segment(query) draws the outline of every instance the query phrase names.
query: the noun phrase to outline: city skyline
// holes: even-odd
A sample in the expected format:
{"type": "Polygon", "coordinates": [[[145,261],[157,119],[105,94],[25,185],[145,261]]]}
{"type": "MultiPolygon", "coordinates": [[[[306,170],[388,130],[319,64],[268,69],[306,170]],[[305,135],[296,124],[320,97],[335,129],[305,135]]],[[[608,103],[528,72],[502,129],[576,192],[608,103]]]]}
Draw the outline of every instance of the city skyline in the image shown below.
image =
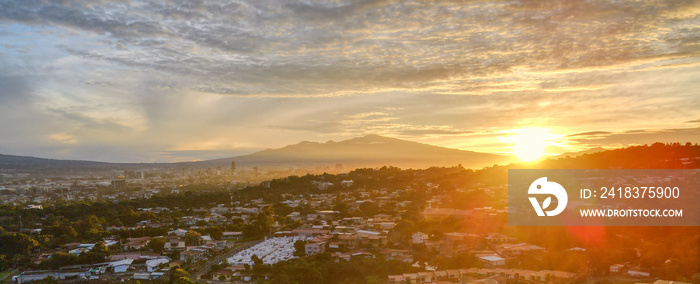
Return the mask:
{"type": "Polygon", "coordinates": [[[536,152],[540,155],[573,152],[595,147],[611,148],[658,142],[696,142],[700,134],[700,45],[700,5],[693,1],[597,1],[582,3],[571,1],[478,1],[465,4],[456,2],[286,1],[243,2],[205,1],[193,3],[85,2],[0,1],[0,130],[0,153],[52,158],[126,162],[168,162],[230,157],[307,141],[345,140],[370,133],[456,149],[495,153],[536,152]]]}

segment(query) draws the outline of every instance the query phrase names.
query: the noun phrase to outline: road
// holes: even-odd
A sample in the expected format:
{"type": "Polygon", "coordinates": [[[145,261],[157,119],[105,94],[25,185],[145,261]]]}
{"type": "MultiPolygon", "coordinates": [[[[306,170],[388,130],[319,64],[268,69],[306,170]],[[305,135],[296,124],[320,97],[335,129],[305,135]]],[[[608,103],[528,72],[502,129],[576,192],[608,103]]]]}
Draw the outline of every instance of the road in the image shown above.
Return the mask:
{"type": "Polygon", "coordinates": [[[213,264],[217,264],[221,262],[225,259],[231,257],[236,253],[240,251],[244,250],[262,241],[262,240],[253,241],[241,243],[241,247],[237,247],[226,253],[217,256],[206,262],[202,268],[198,270],[191,275],[191,279],[193,279],[196,281],[203,275],[208,272],[213,264]]]}

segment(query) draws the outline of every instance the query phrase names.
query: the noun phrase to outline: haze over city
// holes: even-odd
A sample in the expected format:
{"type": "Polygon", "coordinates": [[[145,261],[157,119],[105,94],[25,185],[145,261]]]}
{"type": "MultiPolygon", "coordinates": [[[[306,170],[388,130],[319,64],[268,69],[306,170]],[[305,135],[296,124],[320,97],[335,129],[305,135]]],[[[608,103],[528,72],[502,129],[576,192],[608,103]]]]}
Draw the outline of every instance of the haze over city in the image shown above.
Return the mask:
{"type": "Polygon", "coordinates": [[[63,159],[81,159],[116,162],[169,162],[227,157],[308,141],[344,140],[370,133],[446,147],[492,153],[539,152],[538,156],[583,150],[594,147],[610,148],[657,142],[697,141],[700,136],[700,87],[699,6],[697,1],[478,1],[469,3],[414,1],[395,3],[391,1],[178,1],[153,3],[135,1],[0,1],[0,130],[0,153],[63,159]]]}

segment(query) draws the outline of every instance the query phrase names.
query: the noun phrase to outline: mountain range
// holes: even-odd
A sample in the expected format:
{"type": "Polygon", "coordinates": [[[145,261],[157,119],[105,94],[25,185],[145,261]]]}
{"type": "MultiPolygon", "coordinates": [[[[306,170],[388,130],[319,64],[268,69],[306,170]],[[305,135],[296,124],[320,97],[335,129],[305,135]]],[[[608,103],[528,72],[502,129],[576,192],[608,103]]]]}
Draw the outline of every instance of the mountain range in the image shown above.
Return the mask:
{"type": "Polygon", "coordinates": [[[425,168],[433,166],[455,166],[459,164],[466,168],[479,168],[496,164],[508,163],[513,159],[509,156],[461,150],[441,147],[410,141],[376,135],[368,135],[338,142],[330,141],[323,143],[305,141],[277,149],[269,149],[242,156],[205,161],[196,163],[213,166],[230,165],[231,161],[235,161],[237,165],[251,166],[255,165],[278,166],[293,166],[306,167],[320,165],[327,165],[342,164],[344,168],[375,167],[389,165],[405,168],[425,168]]]}
{"type": "Polygon", "coordinates": [[[323,143],[306,141],[276,149],[267,149],[247,155],[202,161],[171,163],[113,163],[86,161],[45,159],[32,157],[5,155],[0,154],[0,168],[41,168],[45,169],[59,167],[79,169],[84,168],[117,168],[130,169],[146,167],[167,167],[171,166],[204,167],[230,167],[232,161],[241,166],[258,166],[280,168],[300,167],[307,168],[342,165],[344,169],[351,169],[361,167],[395,166],[403,168],[425,168],[433,166],[455,166],[459,164],[466,168],[480,168],[491,165],[507,163],[513,161],[511,156],[461,150],[442,147],[410,141],[376,135],[368,135],[338,142],[330,141],[323,143]]]}

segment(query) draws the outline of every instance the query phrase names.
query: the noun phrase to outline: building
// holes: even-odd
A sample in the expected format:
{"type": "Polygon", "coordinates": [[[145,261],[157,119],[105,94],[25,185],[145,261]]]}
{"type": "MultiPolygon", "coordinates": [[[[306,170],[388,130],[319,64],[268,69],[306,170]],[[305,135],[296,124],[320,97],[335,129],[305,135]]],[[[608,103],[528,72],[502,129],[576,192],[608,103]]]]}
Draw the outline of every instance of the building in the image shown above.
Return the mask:
{"type": "Polygon", "coordinates": [[[303,237],[314,237],[328,234],[330,232],[329,230],[317,229],[302,229],[298,228],[293,230],[292,229],[292,233],[298,236],[303,237]]]}
{"type": "Polygon", "coordinates": [[[400,275],[388,275],[388,283],[394,284],[423,283],[483,283],[481,284],[498,283],[570,283],[577,274],[561,271],[550,271],[546,270],[538,271],[496,268],[494,269],[471,268],[467,269],[457,269],[441,271],[430,271],[414,273],[408,273],[400,275]]]}
{"type": "Polygon", "coordinates": [[[81,269],[69,270],[51,271],[47,270],[31,271],[25,271],[17,275],[12,277],[13,282],[18,283],[23,283],[27,282],[43,280],[51,276],[54,279],[63,280],[68,278],[87,279],[90,275],[90,269],[86,268],[81,269]]]}
{"type": "Polygon", "coordinates": [[[170,236],[166,238],[166,242],[164,246],[164,249],[169,252],[175,250],[185,250],[186,246],[185,242],[178,237],[176,236],[170,236]]]}
{"type": "Polygon", "coordinates": [[[504,266],[505,264],[505,259],[499,256],[495,255],[488,255],[486,256],[482,256],[478,257],[480,261],[482,261],[486,266],[491,267],[495,267],[504,266]]]}
{"type": "Polygon", "coordinates": [[[305,254],[308,255],[312,255],[326,251],[325,250],[325,242],[310,242],[305,245],[305,254]]]}
{"type": "Polygon", "coordinates": [[[123,178],[118,178],[120,179],[112,180],[110,184],[113,189],[117,190],[121,190],[126,188],[126,180],[123,178]]]}
{"type": "Polygon", "coordinates": [[[127,251],[130,250],[138,250],[142,249],[147,246],[148,242],[152,239],[149,237],[143,237],[139,238],[127,238],[127,242],[126,243],[122,245],[122,249],[127,251]]]}
{"type": "Polygon", "coordinates": [[[417,232],[412,235],[412,242],[415,244],[423,244],[429,238],[427,234],[421,232],[417,232]]]}
{"type": "Polygon", "coordinates": [[[130,267],[134,260],[132,259],[127,258],[118,261],[112,262],[107,265],[107,268],[110,269],[115,273],[122,273],[126,272],[129,267],[130,267]]]}
{"type": "Polygon", "coordinates": [[[180,260],[183,261],[193,260],[195,261],[200,259],[204,257],[205,253],[205,251],[201,250],[188,250],[190,251],[185,251],[180,253],[180,260]]]}
{"type": "Polygon", "coordinates": [[[146,261],[146,265],[147,269],[148,272],[152,272],[157,271],[160,266],[162,265],[170,262],[170,259],[166,258],[158,258],[156,259],[151,259],[146,261]]]}
{"type": "Polygon", "coordinates": [[[509,257],[525,255],[532,254],[536,254],[545,252],[544,248],[534,245],[523,243],[517,244],[503,244],[496,246],[496,251],[500,254],[509,257]]]}
{"type": "Polygon", "coordinates": [[[241,239],[243,238],[243,234],[242,232],[232,231],[225,231],[227,232],[223,232],[222,239],[225,240],[236,240],[241,239]]]}

